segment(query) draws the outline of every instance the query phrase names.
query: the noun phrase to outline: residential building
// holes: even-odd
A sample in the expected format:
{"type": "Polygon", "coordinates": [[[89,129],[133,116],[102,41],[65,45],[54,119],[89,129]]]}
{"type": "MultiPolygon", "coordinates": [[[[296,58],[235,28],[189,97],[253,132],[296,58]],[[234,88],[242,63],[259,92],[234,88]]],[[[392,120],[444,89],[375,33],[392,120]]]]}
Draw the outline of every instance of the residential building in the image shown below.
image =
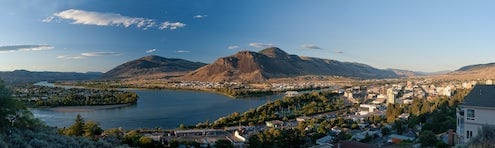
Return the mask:
{"type": "Polygon", "coordinates": [[[365,115],[367,114],[378,110],[376,105],[365,104],[361,104],[360,106],[360,110],[359,114],[361,115],[365,115]]]}
{"type": "Polygon", "coordinates": [[[493,81],[489,79],[490,80],[486,80],[485,84],[488,85],[493,85],[493,81]]]}
{"type": "Polygon", "coordinates": [[[457,132],[459,136],[458,144],[464,144],[477,135],[479,130],[482,125],[495,125],[495,118],[492,117],[495,113],[495,85],[475,85],[469,94],[465,97],[463,102],[461,103],[460,107],[457,111],[457,132]]]}
{"type": "Polygon", "coordinates": [[[279,120],[273,120],[271,121],[267,121],[265,122],[267,127],[273,127],[278,128],[283,126],[284,122],[279,120]]]}
{"type": "Polygon", "coordinates": [[[287,97],[294,97],[299,95],[300,94],[296,91],[288,91],[285,93],[287,97]]]}
{"type": "Polygon", "coordinates": [[[389,136],[390,138],[389,142],[397,144],[401,143],[401,142],[406,140],[409,141],[414,141],[415,139],[416,138],[412,137],[401,135],[393,134],[389,136]]]}
{"type": "Polygon", "coordinates": [[[392,88],[388,88],[390,89],[387,89],[387,104],[395,104],[395,96],[394,92],[392,88]]]}

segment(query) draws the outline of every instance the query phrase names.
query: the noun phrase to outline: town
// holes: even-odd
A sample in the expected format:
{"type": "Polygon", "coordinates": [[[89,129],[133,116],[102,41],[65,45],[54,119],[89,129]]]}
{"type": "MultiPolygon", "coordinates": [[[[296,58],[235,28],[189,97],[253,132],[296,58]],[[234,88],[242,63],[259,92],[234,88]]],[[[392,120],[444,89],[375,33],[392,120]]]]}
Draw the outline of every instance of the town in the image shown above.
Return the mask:
{"type": "MultiPolygon", "coordinates": [[[[299,145],[305,147],[373,147],[396,146],[422,147],[429,146],[446,147],[466,145],[466,139],[472,138],[473,127],[464,126],[464,111],[455,106],[460,104],[471,89],[481,86],[490,86],[491,90],[490,94],[494,93],[493,80],[465,81],[444,81],[420,79],[416,80],[389,80],[376,83],[361,83],[368,85],[340,86],[332,85],[331,89],[323,91],[306,92],[288,91],[285,97],[241,114],[236,112],[213,122],[207,122],[189,126],[183,125],[176,129],[167,130],[145,129],[138,130],[142,136],[150,138],[156,144],[174,147],[181,145],[187,146],[204,147],[228,143],[235,147],[261,147],[265,146],[282,147],[290,147],[290,145],[299,145]],[[286,104],[295,101],[299,102],[296,104],[286,104]],[[304,101],[306,97],[311,99],[308,101],[304,101]],[[464,130],[468,130],[466,136],[464,130]]],[[[468,115],[473,121],[475,116],[472,110],[468,110],[468,115]]],[[[304,84],[310,86],[314,85],[304,84]]]]}

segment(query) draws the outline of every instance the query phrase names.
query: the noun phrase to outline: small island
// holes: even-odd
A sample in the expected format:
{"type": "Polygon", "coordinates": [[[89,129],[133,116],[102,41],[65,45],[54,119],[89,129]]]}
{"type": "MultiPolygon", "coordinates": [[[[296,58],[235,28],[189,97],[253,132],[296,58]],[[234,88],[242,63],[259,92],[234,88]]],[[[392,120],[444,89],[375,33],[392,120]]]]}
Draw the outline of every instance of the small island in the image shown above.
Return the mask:
{"type": "Polygon", "coordinates": [[[31,85],[26,85],[24,86],[19,86],[15,88],[13,93],[13,97],[16,98],[31,107],[65,107],[69,106],[73,107],[78,106],[90,106],[85,108],[96,108],[98,109],[110,107],[112,108],[117,106],[118,107],[123,105],[136,103],[138,99],[138,95],[133,92],[124,91],[112,89],[102,89],[80,88],[72,88],[54,87],[31,85]]]}

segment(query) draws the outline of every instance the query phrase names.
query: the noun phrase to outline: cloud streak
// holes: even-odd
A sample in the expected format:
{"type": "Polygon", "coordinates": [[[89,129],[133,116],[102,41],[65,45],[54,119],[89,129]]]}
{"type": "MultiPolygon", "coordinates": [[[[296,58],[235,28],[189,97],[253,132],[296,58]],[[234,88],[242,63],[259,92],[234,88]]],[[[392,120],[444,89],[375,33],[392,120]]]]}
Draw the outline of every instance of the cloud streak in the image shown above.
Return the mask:
{"type": "Polygon", "coordinates": [[[60,55],[55,58],[62,59],[70,59],[75,60],[80,59],[84,59],[88,57],[92,57],[109,56],[118,56],[122,55],[120,53],[112,52],[87,52],[77,55],[73,56],[67,55],[60,55]]]}
{"type": "Polygon", "coordinates": [[[152,53],[156,51],[156,49],[151,49],[144,52],[148,53],[152,53]]]}
{"type": "Polygon", "coordinates": [[[174,30],[178,28],[182,28],[186,26],[186,24],[179,22],[170,22],[166,21],[168,22],[164,22],[160,25],[159,29],[162,30],[167,29],[174,30]]]}
{"type": "Polygon", "coordinates": [[[253,43],[249,43],[249,46],[257,48],[265,48],[274,47],[274,45],[270,43],[263,43],[255,42],[253,43]]]}
{"type": "Polygon", "coordinates": [[[180,53],[189,53],[191,51],[185,50],[178,50],[175,52],[180,53]]]}
{"type": "Polygon", "coordinates": [[[300,48],[305,49],[324,49],[320,47],[313,44],[304,44],[300,46],[302,47],[300,48]]]}
{"type": "Polygon", "coordinates": [[[78,59],[83,59],[86,57],[84,56],[79,55],[77,56],[71,56],[65,55],[61,55],[56,57],[59,59],[75,59],[73,60],[78,59]]]}
{"type": "Polygon", "coordinates": [[[6,46],[0,46],[0,52],[6,52],[23,51],[32,51],[49,50],[54,48],[54,47],[50,45],[10,45],[6,46]]]}
{"type": "Polygon", "coordinates": [[[233,50],[231,49],[236,49],[241,48],[239,46],[235,45],[230,45],[232,46],[228,46],[228,49],[233,50]]]}
{"type": "Polygon", "coordinates": [[[120,55],[120,53],[112,52],[87,52],[85,53],[81,53],[82,56],[92,57],[101,56],[116,56],[120,55]]]}
{"type": "Polygon", "coordinates": [[[54,14],[42,20],[42,22],[46,22],[46,23],[54,21],[67,20],[72,24],[92,25],[101,26],[114,26],[123,27],[128,28],[126,27],[134,26],[138,28],[146,29],[150,28],[157,27],[162,30],[168,28],[162,28],[163,24],[171,24],[170,29],[175,29],[180,28],[186,25],[180,22],[175,22],[171,23],[167,21],[162,23],[161,25],[156,25],[159,24],[155,20],[147,18],[136,17],[124,16],[120,14],[116,13],[106,13],[90,11],[81,10],[73,9],[68,10],[62,11],[54,14]]]}
{"type": "Polygon", "coordinates": [[[197,15],[193,16],[193,18],[200,19],[207,17],[209,15],[197,15]]]}

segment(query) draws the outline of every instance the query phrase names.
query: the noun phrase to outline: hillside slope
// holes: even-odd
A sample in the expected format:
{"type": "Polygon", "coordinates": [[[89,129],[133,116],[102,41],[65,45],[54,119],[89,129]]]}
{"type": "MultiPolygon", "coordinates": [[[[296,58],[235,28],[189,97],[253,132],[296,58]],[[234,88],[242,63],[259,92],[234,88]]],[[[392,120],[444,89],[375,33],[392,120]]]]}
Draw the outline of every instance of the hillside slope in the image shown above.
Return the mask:
{"type": "Polygon", "coordinates": [[[151,56],[147,56],[136,60],[130,61],[118,66],[107,72],[103,75],[102,79],[121,79],[141,77],[152,77],[157,75],[161,76],[172,75],[182,75],[186,73],[194,70],[198,68],[206,65],[205,63],[188,61],[187,60],[171,58],[166,58],[158,56],[153,55],[151,56]]]}
{"type": "Polygon", "coordinates": [[[220,58],[213,63],[203,67],[184,76],[183,79],[187,80],[202,81],[261,81],[272,78],[278,78],[308,75],[331,75],[349,77],[354,77],[367,79],[372,78],[389,78],[398,77],[398,75],[391,71],[378,69],[372,67],[364,64],[356,63],[342,62],[333,60],[308,57],[303,57],[295,55],[290,55],[284,51],[275,47],[271,47],[258,52],[246,51],[241,51],[231,56],[220,58]]]}

